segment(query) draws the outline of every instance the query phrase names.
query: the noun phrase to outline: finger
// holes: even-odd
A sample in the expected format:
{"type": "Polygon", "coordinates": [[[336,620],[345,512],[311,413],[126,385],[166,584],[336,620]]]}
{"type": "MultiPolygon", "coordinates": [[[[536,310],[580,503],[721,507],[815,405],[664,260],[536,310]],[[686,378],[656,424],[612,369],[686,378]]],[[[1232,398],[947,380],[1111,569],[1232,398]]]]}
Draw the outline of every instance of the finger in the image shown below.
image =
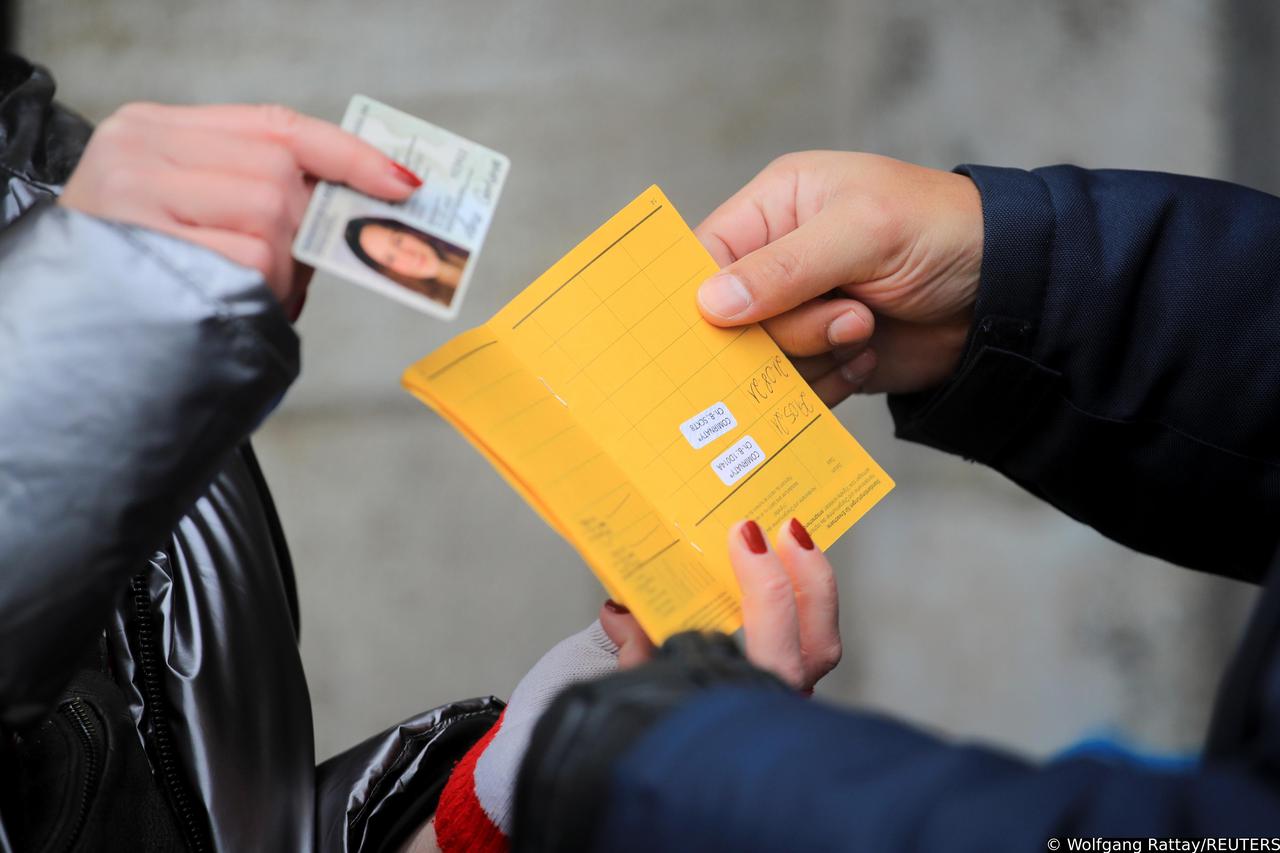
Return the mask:
{"type": "Polygon", "coordinates": [[[724,267],[797,227],[796,192],[797,170],[785,166],[785,159],[769,165],[703,220],[694,230],[695,234],[712,255],[720,266],[724,267]]]}
{"type": "MultiPolygon", "coordinates": [[[[299,178],[293,187],[282,187],[273,182],[220,173],[164,169],[146,190],[156,204],[184,224],[239,232],[258,237],[277,247],[288,246],[298,226],[305,204],[306,189],[299,178]]],[[[275,253],[275,267],[269,277],[272,282],[287,286],[293,277],[293,263],[286,249],[275,253]]]]}
{"type": "Polygon", "coordinates": [[[847,299],[813,299],[780,315],[763,321],[762,325],[784,352],[796,356],[812,356],[840,347],[857,347],[866,343],[874,330],[874,318],[870,310],[860,302],[847,299]]]}
{"type": "Polygon", "coordinates": [[[274,182],[224,173],[167,168],[158,171],[144,193],[156,206],[188,224],[229,229],[272,239],[293,237],[305,209],[308,191],[300,178],[295,184],[283,186],[274,182]]]}
{"type": "Polygon", "coordinates": [[[873,279],[888,250],[877,237],[883,229],[864,228],[845,210],[828,207],[789,232],[737,260],[702,284],[696,298],[703,315],[708,321],[721,326],[738,326],[776,316],[840,285],[873,279]]]}
{"type": "Polygon", "coordinates": [[[619,648],[618,660],[620,669],[632,668],[648,661],[653,656],[654,646],[637,621],[626,608],[610,599],[602,605],[598,618],[605,632],[619,648]]]}
{"type": "Polygon", "coordinates": [[[969,334],[968,321],[960,324],[911,323],[886,319],[879,324],[871,342],[878,354],[878,365],[867,378],[862,392],[871,393],[913,391],[940,385],[953,375],[969,334]],[[939,358],[939,353],[954,352],[953,359],[939,358]]]}
{"type": "Polygon", "coordinates": [[[275,260],[269,244],[263,239],[242,233],[219,229],[185,225],[168,220],[157,220],[153,222],[140,222],[136,223],[211,250],[240,265],[258,272],[268,283],[275,268],[275,260]]]}
{"type": "Polygon", "coordinates": [[[799,520],[793,518],[779,531],[775,541],[778,554],[791,579],[795,597],[799,628],[799,636],[805,673],[804,688],[810,688],[838,664],[843,654],[840,636],[837,584],[833,567],[799,520]]]}
{"type": "Polygon", "coordinates": [[[863,392],[876,373],[879,358],[874,350],[867,349],[849,361],[810,383],[814,391],[828,408],[833,408],[853,394],[863,392]]]}
{"type": "Polygon", "coordinates": [[[245,177],[275,182],[283,186],[292,186],[304,182],[304,174],[290,150],[277,142],[239,133],[216,132],[207,128],[160,121],[145,115],[126,123],[124,133],[132,135],[130,141],[167,163],[193,170],[233,174],[245,177]]]}
{"type": "Polygon", "coordinates": [[[746,521],[736,525],[729,531],[729,556],[742,593],[742,606],[747,657],[758,666],[773,672],[793,687],[801,687],[804,675],[796,603],[790,578],[777,555],[769,546],[756,521],[746,521]]]}
{"type": "Polygon", "coordinates": [[[287,147],[301,170],[327,181],[346,184],[359,191],[381,198],[397,201],[408,197],[422,183],[420,179],[373,146],[337,126],[278,105],[245,105],[235,104],[189,107],[137,104],[128,106],[129,115],[193,127],[247,135],[273,141],[287,147]]]}
{"type": "Polygon", "coordinates": [[[856,357],[862,352],[864,348],[841,348],[815,356],[805,357],[792,357],[790,361],[804,380],[811,383],[856,357]]]}

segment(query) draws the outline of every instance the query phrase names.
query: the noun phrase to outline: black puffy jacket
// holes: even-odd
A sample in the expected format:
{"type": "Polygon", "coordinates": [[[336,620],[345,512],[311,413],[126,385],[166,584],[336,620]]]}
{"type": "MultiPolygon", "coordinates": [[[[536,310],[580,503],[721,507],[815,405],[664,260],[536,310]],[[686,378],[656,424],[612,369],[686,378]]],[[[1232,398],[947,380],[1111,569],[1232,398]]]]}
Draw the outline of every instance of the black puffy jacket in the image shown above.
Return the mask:
{"type": "Polygon", "coordinates": [[[53,203],[91,133],[84,121],[53,103],[54,85],[46,71],[0,53],[0,510],[0,805],[0,850],[20,849],[24,837],[23,784],[29,792],[33,746],[56,750],[57,723],[85,740],[66,749],[82,752],[68,777],[68,831],[128,833],[129,809],[94,810],[92,803],[124,789],[92,751],[101,728],[111,729],[110,693],[121,708],[110,750],[143,753],[164,814],[191,848],[218,850],[377,850],[392,847],[432,814],[439,789],[455,760],[494,722],[502,704],[491,698],[455,703],[423,713],[316,767],[308,692],[297,645],[296,598],[289,555],[267,489],[246,439],[298,373],[298,341],[278,304],[257,275],[210,252],[159,234],[79,214],[53,203]]]}

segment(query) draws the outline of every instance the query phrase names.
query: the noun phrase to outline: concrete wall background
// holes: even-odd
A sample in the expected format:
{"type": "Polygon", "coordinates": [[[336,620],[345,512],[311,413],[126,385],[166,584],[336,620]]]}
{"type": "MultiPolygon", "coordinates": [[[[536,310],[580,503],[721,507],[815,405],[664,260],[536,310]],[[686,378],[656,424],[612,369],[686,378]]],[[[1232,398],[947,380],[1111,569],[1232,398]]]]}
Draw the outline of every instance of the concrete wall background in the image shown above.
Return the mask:
{"type": "MultiPolygon", "coordinates": [[[[400,369],[462,329],[481,322],[572,245],[651,182],[660,183],[690,221],[696,221],[779,153],[810,147],[866,149],[946,168],[964,160],[1028,166],[1060,161],[1227,176],[1248,172],[1239,138],[1256,130],[1244,98],[1251,79],[1232,70],[1241,14],[1236,0],[1091,0],[955,2],[704,0],[493,2],[291,0],[202,4],[139,0],[27,0],[18,18],[18,48],[57,72],[64,101],[98,120],[124,101],[278,101],[336,121],[351,93],[364,92],[493,146],[511,156],[514,168],[463,315],[453,326],[426,319],[348,285],[318,276],[303,320],[305,374],[257,440],[297,562],[302,606],[302,645],[315,707],[318,754],[330,754],[421,708],[463,695],[507,692],[544,649],[590,620],[602,595],[588,571],[459,436],[398,389],[400,369]]],[[[895,440],[881,399],[848,402],[838,413],[899,482],[896,492],[832,550],[841,574],[847,659],[820,690],[834,700],[883,708],[952,734],[1045,754],[1090,731],[1115,728],[1156,749],[1190,749],[1200,740],[1219,671],[1242,627],[1252,591],[1129,553],[1040,503],[989,471],[895,440]]]]}

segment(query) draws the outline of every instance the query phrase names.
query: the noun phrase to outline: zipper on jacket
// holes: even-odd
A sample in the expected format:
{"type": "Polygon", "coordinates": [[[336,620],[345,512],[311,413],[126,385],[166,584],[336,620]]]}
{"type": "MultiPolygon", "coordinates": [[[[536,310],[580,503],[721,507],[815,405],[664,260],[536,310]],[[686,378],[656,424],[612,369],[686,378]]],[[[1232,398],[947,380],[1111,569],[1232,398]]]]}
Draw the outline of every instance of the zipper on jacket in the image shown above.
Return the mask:
{"type": "Polygon", "coordinates": [[[77,697],[63,703],[58,708],[59,713],[66,718],[74,729],[82,745],[85,762],[85,769],[80,790],[80,794],[71,832],[64,850],[72,850],[80,837],[88,817],[91,803],[99,783],[103,765],[97,742],[95,724],[90,712],[83,701],[77,697]]]}
{"type": "Polygon", "coordinates": [[[182,775],[168,723],[159,658],[160,643],[155,628],[146,571],[131,578],[131,590],[135,612],[139,647],[139,665],[146,708],[150,720],[157,770],[184,837],[190,850],[203,853],[209,849],[200,821],[182,775]]]}

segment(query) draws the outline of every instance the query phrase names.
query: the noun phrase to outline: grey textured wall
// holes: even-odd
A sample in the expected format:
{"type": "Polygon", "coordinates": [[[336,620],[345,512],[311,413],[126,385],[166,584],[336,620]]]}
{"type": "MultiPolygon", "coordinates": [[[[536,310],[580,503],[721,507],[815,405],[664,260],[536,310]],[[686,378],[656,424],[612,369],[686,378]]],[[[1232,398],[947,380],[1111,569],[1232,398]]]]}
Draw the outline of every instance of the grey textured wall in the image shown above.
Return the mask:
{"type": "MultiPolygon", "coordinates": [[[[313,693],[319,753],[324,756],[424,706],[462,695],[506,692],[546,647],[591,619],[602,595],[588,571],[458,436],[398,388],[400,369],[462,329],[479,323],[618,207],[655,181],[694,222],[780,152],[813,147],[866,149],[942,167],[970,161],[1029,166],[1062,161],[1270,179],[1257,152],[1267,120],[1246,108],[1257,81],[1236,62],[1241,32],[1258,38],[1250,5],[1232,0],[1093,0],[954,2],[712,0],[444,2],[437,0],[179,3],[163,0],[28,0],[19,21],[19,47],[57,72],[64,100],[97,120],[124,101],[278,101],[336,120],[352,92],[365,92],[509,153],[514,169],[465,309],[454,326],[426,319],[353,287],[319,276],[303,319],[305,374],[257,440],[295,554],[301,587],[303,652],[313,693]]],[[[832,699],[884,708],[945,731],[1044,754],[1087,732],[1111,727],[1159,749],[1191,749],[1199,739],[1222,663],[1239,633],[1251,591],[1129,553],[1033,499],[993,473],[895,439],[881,399],[842,406],[840,416],[898,480],[898,490],[832,550],[841,575],[848,658],[821,690],[832,699]]]]}

